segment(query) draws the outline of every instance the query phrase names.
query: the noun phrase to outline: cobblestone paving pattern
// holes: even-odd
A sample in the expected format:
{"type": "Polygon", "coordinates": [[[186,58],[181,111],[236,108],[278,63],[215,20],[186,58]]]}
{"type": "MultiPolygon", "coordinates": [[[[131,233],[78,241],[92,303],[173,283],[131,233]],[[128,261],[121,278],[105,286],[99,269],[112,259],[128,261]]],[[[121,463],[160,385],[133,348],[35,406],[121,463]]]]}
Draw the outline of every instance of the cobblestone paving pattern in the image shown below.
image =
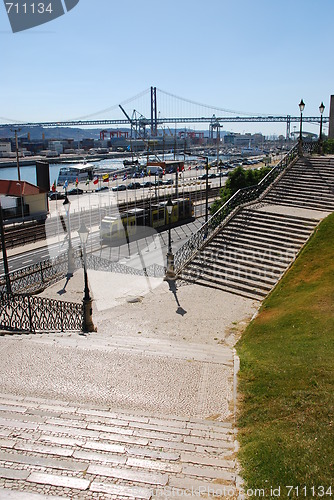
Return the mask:
{"type": "Polygon", "coordinates": [[[141,413],[118,411],[108,408],[99,408],[92,405],[73,405],[69,403],[0,394],[0,498],[30,500],[28,494],[33,494],[72,499],[127,499],[131,498],[146,499],[163,497],[167,498],[192,492],[192,497],[225,497],[219,493],[234,491],[237,477],[236,463],[234,459],[236,451],[235,434],[232,423],[171,416],[149,416],[141,413]],[[25,496],[15,496],[15,491],[24,492],[25,496]]]}

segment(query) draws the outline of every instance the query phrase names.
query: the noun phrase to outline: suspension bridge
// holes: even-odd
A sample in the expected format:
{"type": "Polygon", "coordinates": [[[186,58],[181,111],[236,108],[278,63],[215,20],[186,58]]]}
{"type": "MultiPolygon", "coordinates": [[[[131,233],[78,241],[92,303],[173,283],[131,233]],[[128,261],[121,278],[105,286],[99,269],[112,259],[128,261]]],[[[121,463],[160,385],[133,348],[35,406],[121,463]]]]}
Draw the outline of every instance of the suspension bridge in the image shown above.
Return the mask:
{"type": "MultiPolygon", "coordinates": [[[[289,138],[291,133],[291,123],[300,123],[300,116],[284,115],[267,115],[259,113],[250,113],[227,109],[197,102],[170,93],[155,87],[151,87],[120,103],[84,116],[71,119],[40,122],[19,122],[0,117],[1,122],[0,127],[7,127],[18,128],[23,126],[32,127],[90,127],[99,126],[104,127],[109,125],[130,126],[134,130],[150,128],[150,136],[157,136],[159,127],[171,125],[204,124],[209,124],[209,128],[212,134],[214,129],[219,129],[223,123],[258,123],[273,122],[286,124],[286,137],[289,138]],[[98,116],[105,116],[99,119],[98,116]]],[[[318,116],[303,116],[304,123],[320,124],[320,115],[318,116]]],[[[329,117],[323,116],[323,125],[329,124],[329,117]]]]}

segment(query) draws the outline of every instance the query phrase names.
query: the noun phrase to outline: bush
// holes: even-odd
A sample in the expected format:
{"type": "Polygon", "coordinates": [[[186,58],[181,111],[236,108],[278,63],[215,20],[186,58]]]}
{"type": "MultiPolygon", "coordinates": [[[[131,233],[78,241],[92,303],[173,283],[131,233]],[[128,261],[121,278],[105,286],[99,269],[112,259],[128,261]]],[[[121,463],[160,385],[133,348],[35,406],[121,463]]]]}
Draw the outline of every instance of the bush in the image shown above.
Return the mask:
{"type": "Polygon", "coordinates": [[[329,139],[325,141],[324,140],[323,146],[323,150],[324,154],[333,154],[334,152],[334,141],[333,139],[329,139]]]}
{"type": "Polygon", "coordinates": [[[242,166],[238,167],[228,174],[228,178],[225,186],[221,189],[220,194],[220,198],[216,200],[211,206],[210,210],[212,214],[216,213],[222,205],[224,205],[229,198],[240,189],[243,188],[258,184],[261,180],[271,170],[267,167],[263,167],[259,169],[251,169],[245,170],[242,166]]]}

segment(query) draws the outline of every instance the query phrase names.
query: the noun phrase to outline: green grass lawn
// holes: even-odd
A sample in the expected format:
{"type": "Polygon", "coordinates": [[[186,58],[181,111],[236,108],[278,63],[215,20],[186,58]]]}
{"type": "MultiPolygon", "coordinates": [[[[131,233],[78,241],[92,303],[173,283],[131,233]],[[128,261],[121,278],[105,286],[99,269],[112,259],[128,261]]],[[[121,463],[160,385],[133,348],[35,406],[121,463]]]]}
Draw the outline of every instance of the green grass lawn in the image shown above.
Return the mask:
{"type": "Polygon", "coordinates": [[[266,488],[266,497],[271,497],[270,487],[281,488],[280,498],[289,498],[286,486],[303,487],[307,488],[292,491],[289,497],[304,498],[334,498],[334,213],[323,221],[284,278],[266,300],[260,310],[259,314],[246,330],[237,346],[241,362],[239,377],[239,394],[240,398],[238,420],[240,448],[239,458],[246,488],[266,488]]]}

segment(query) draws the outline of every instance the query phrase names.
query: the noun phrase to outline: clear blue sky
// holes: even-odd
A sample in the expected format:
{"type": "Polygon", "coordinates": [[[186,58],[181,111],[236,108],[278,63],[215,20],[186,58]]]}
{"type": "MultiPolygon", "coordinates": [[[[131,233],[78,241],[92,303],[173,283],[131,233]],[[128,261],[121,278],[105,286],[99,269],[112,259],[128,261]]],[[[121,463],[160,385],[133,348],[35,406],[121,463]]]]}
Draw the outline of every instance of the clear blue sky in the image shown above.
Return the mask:
{"type": "MultiPolygon", "coordinates": [[[[1,79],[0,117],[23,121],[55,120],[82,117],[119,103],[153,85],[161,89],[192,100],[242,112],[287,115],[299,114],[298,103],[302,97],[306,103],[305,115],[318,115],[319,104],[323,99],[328,115],[330,94],[334,94],[334,4],[333,0],[164,0],[80,0],[79,4],[67,14],[40,27],[15,34],[11,32],[4,5],[0,3],[1,79]]],[[[256,124],[252,126],[242,125],[238,127],[226,125],[226,129],[284,133],[285,128],[276,124],[268,126],[256,124]]],[[[103,118],[120,116],[119,111],[98,115],[103,118]]],[[[141,101],[127,105],[127,111],[131,112],[134,105],[140,111],[141,101]]],[[[179,112],[176,106],[163,110],[162,114],[179,112]]]]}

